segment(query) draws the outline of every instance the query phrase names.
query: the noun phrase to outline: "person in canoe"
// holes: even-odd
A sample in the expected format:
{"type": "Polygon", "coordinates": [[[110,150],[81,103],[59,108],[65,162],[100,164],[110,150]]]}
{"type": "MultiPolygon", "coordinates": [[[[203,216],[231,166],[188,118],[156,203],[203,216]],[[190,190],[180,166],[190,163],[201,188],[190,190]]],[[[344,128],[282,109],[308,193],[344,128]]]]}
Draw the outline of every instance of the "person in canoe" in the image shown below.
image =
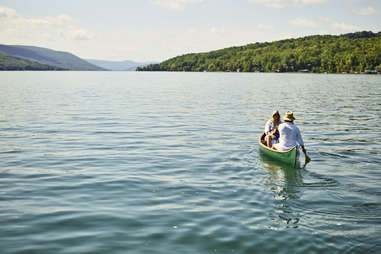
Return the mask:
{"type": "Polygon", "coordinates": [[[284,122],[280,124],[278,128],[279,132],[279,142],[273,145],[272,144],[272,148],[277,150],[284,151],[288,150],[292,148],[297,145],[297,144],[301,146],[302,150],[305,155],[306,161],[310,161],[310,159],[304,146],[304,143],[299,129],[294,123],[295,118],[292,111],[287,111],[284,116],[283,118],[284,122]]]}
{"type": "Polygon", "coordinates": [[[271,146],[277,143],[278,143],[279,138],[279,134],[278,127],[281,122],[280,119],[280,115],[278,110],[274,110],[276,111],[273,111],[270,119],[266,122],[264,131],[265,135],[266,135],[264,139],[265,141],[265,145],[267,145],[269,147],[273,147],[271,146]]]}

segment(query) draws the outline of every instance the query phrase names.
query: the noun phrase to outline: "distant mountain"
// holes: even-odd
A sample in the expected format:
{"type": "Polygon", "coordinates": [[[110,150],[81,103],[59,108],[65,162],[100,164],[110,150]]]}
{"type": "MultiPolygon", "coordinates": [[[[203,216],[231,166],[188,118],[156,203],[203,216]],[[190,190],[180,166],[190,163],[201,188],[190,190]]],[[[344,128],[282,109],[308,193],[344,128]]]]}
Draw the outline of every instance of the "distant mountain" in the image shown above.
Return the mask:
{"type": "Polygon", "coordinates": [[[65,70],[65,69],[58,67],[46,65],[24,59],[11,56],[0,51],[0,70],[65,70]]]}
{"type": "Polygon", "coordinates": [[[66,52],[57,51],[45,48],[31,46],[11,45],[0,45],[0,51],[5,53],[11,56],[24,59],[46,65],[59,67],[60,68],[71,70],[86,71],[100,71],[105,69],[94,65],[70,53],[66,52]]]}
{"type": "Polygon", "coordinates": [[[92,64],[100,67],[106,69],[116,71],[135,71],[137,67],[143,67],[155,63],[153,62],[144,62],[124,61],[111,61],[99,60],[91,59],[87,59],[85,60],[92,64]]]}

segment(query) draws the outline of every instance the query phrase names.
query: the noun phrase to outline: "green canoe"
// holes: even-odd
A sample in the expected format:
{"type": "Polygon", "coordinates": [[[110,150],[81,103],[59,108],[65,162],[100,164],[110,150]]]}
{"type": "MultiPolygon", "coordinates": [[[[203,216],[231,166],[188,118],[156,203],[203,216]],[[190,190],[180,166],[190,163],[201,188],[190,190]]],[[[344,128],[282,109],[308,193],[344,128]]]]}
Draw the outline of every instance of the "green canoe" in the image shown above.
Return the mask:
{"type": "Polygon", "coordinates": [[[298,155],[298,149],[295,147],[289,150],[285,151],[280,151],[272,149],[265,145],[264,144],[264,138],[265,134],[263,133],[262,133],[259,138],[259,151],[266,156],[272,159],[279,161],[288,165],[295,168],[298,155]]]}

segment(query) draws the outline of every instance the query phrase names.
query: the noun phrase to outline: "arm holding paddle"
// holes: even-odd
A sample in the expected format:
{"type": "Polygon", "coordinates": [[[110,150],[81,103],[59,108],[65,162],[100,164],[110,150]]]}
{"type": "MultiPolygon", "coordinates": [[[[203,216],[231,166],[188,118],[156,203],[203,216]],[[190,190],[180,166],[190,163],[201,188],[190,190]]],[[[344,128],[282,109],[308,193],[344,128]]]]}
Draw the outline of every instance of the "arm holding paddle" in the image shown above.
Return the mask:
{"type": "Polygon", "coordinates": [[[311,161],[311,159],[307,154],[307,152],[304,146],[304,143],[300,132],[298,128],[298,142],[300,145],[305,156],[305,164],[306,164],[311,161]]]}
{"type": "Polygon", "coordinates": [[[307,163],[311,161],[311,159],[307,154],[307,152],[303,144],[301,147],[303,152],[305,156],[305,163],[307,163]]]}

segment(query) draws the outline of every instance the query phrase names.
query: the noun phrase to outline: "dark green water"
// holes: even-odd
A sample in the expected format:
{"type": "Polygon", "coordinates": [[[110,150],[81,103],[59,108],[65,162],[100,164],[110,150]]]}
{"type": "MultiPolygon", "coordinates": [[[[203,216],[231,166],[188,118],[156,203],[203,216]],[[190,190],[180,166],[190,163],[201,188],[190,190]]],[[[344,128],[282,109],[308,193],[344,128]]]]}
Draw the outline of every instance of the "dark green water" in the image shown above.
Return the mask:
{"type": "Polygon", "coordinates": [[[0,245],[2,254],[37,253],[283,253],[375,253],[381,249],[381,76],[355,75],[186,73],[80,72],[0,72],[0,245]],[[291,169],[262,158],[258,153],[257,139],[273,109],[293,110],[312,161],[302,169],[291,169]]]}

